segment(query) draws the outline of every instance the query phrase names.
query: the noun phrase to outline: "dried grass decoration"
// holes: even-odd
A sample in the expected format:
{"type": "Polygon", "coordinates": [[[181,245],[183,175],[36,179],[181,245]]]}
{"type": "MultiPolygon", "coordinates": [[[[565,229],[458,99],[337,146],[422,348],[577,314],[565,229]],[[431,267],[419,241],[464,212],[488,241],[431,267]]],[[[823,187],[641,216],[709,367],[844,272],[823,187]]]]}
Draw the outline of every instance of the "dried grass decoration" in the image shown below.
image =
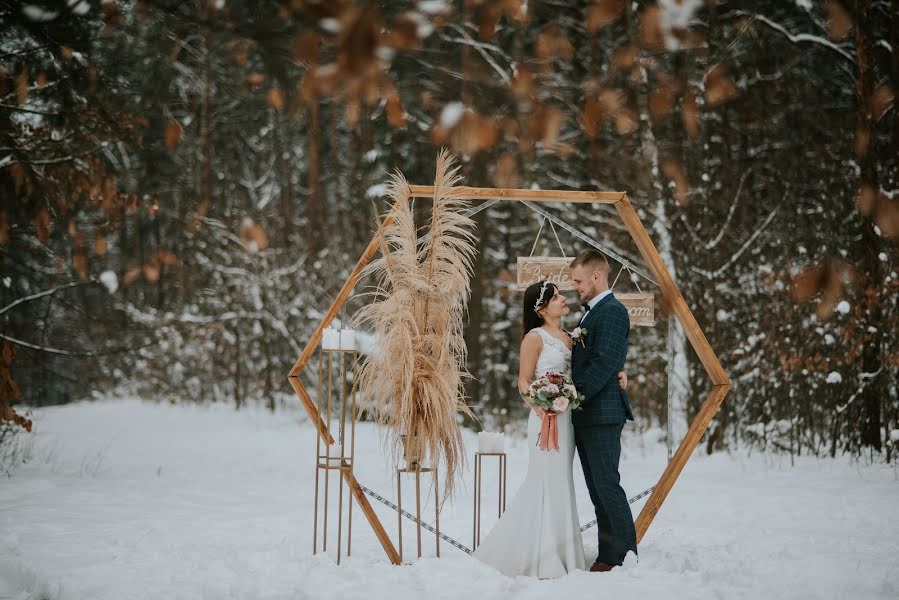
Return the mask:
{"type": "Polygon", "coordinates": [[[475,245],[474,221],[462,213],[468,204],[454,187],[459,180],[458,169],[445,149],[438,154],[429,236],[420,246],[410,201],[411,191],[403,175],[398,172],[392,177],[388,189],[394,204],[392,221],[383,220],[377,234],[381,256],[366,267],[362,276],[373,275],[377,281],[369,293],[372,300],[355,314],[354,323],[371,329],[377,338],[376,349],[364,357],[359,380],[360,391],[371,404],[377,420],[389,427],[389,444],[399,458],[401,435],[418,442],[411,452],[436,468],[444,467],[443,500],[451,496],[456,473],[465,460],[458,413],[474,417],[464,400],[463,379],[469,375],[465,369],[467,349],[463,337],[463,320],[470,293],[470,282],[475,245]]]}

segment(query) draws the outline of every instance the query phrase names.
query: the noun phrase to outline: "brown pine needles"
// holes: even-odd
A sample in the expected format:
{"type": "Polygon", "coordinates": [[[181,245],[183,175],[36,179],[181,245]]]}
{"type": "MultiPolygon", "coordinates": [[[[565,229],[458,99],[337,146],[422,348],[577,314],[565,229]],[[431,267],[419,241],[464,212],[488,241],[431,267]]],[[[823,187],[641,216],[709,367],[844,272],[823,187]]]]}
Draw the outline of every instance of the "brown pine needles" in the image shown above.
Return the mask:
{"type": "Polygon", "coordinates": [[[468,204],[453,186],[459,181],[458,170],[447,150],[441,150],[437,159],[434,196],[429,226],[429,237],[420,245],[410,200],[411,190],[399,171],[391,179],[388,192],[394,203],[393,221],[382,224],[377,233],[382,256],[365,267],[363,276],[373,275],[375,279],[370,302],[355,314],[354,321],[358,326],[367,326],[377,337],[377,348],[363,359],[359,381],[359,390],[371,404],[377,420],[389,427],[389,442],[399,458],[401,434],[417,439],[421,455],[435,468],[443,468],[444,500],[451,496],[457,471],[465,461],[458,413],[474,417],[464,400],[465,363],[467,350],[463,337],[464,316],[470,292],[470,280],[475,249],[474,221],[462,213],[468,204]]]}

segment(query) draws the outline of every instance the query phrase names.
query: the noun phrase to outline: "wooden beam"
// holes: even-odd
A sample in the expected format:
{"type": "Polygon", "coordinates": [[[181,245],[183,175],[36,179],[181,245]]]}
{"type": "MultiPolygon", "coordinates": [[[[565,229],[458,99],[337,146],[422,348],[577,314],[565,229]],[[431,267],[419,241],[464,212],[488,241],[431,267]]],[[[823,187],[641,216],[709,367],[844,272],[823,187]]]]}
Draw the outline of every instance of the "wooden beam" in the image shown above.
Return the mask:
{"type": "Polygon", "coordinates": [[[707,429],[711,420],[718,411],[723,400],[732,387],[728,384],[714,386],[675,453],[662,474],[652,493],[644,506],[635,522],[638,544],[642,538],[674,484],[685,465],[707,429]]]}
{"type": "Polygon", "coordinates": [[[619,214],[660,287],[664,303],[672,310],[684,329],[685,333],[714,385],[729,385],[730,383],[719,361],[678,288],[669,273],[633,207],[625,195],[615,206],[619,214]]]}
{"type": "Polygon", "coordinates": [[[375,534],[392,563],[396,565],[401,565],[401,560],[399,553],[393,544],[390,538],[373,509],[364,492],[350,469],[341,469],[344,480],[348,484],[357,503],[371,525],[375,534]]]}
{"type": "Polygon", "coordinates": [[[336,443],[310,395],[297,376],[290,376],[288,379],[301,401],[324,443],[328,445],[336,443]]]}
{"type": "MultiPolygon", "coordinates": [[[[497,188],[485,188],[461,186],[455,188],[460,196],[473,200],[491,200],[495,199],[513,201],[591,203],[614,204],[626,196],[624,192],[608,192],[565,190],[544,190],[497,188]]],[[[433,197],[435,188],[431,186],[412,185],[411,187],[413,197],[433,197]]]]}

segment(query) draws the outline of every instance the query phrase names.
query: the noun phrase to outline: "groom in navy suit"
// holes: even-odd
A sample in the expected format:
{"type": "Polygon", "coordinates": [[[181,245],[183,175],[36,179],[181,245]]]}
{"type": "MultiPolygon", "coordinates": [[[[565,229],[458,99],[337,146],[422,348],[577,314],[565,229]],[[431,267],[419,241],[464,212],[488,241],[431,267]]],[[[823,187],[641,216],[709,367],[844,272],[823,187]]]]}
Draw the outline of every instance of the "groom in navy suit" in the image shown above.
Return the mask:
{"type": "Polygon", "coordinates": [[[617,374],[623,368],[627,353],[630,323],[627,310],[612,294],[608,284],[609,265],[604,255],[597,250],[589,249],[580,253],[570,264],[571,277],[586,310],[579,327],[586,332],[574,342],[572,357],[572,381],[585,398],[581,409],[572,413],[575,442],[598,524],[598,556],[590,570],[603,572],[622,564],[628,551],[637,552],[636,534],[633,518],[625,492],[620,486],[619,463],[621,448],[620,437],[625,421],[634,419],[625,391],[618,385],[617,374]]]}

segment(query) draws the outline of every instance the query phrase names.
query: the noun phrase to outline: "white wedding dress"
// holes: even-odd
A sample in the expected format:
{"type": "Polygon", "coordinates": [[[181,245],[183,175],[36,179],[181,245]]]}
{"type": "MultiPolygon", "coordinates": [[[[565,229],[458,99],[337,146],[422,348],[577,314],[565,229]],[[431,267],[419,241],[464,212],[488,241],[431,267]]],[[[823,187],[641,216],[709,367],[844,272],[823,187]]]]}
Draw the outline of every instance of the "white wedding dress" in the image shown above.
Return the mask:
{"type": "MultiPolygon", "coordinates": [[[[506,511],[472,555],[509,576],[523,575],[544,578],[558,578],[576,569],[582,570],[586,568],[584,551],[576,507],[572,467],[575,448],[570,410],[557,416],[559,451],[538,449],[538,438],[542,421],[531,410],[528,422],[528,470],[524,481],[506,511]]],[[[570,376],[571,352],[562,341],[540,328],[535,328],[543,340],[543,347],[536,366],[535,379],[552,370],[570,376]]]]}

